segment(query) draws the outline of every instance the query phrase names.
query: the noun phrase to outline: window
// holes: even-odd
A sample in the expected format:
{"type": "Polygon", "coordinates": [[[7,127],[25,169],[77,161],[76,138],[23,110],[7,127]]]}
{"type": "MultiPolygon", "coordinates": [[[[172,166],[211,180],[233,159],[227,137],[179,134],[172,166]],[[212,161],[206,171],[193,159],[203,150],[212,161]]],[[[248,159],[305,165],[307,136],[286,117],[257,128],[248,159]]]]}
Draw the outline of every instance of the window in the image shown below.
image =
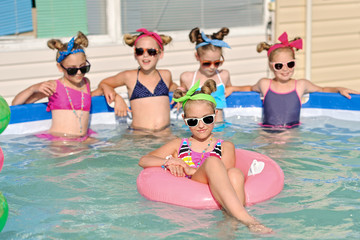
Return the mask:
{"type": "Polygon", "coordinates": [[[18,35],[27,32],[34,37],[41,38],[64,37],[73,36],[77,31],[81,31],[86,34],[93,35],[107,34],[106,4],[106,0],[35,0],[31,1],[27,0],[8,0],[0,2],[0,36],[11,35],[18,35]]]}
{"type": "Polygon", "coordinates": [[[121,10],[122,24],[122,33],[133,32],[137,29],[143,27],[153,30],[160,31],[169,31],[190,30],[195,27],[205,28],[238,27],[249,27],[263,25],[264,19],[264,0],[199,0],[195,1],[191,0],[151,0],[122,0],[121,10]]]}
{"type": "Polygon", "coordinates": [[[193,27],[199,27],[203,30],[212,29],[219,29],[223,27],[229,27],[234,35],[236,31],[240,34],[247,34],[262,31],[265,27],[265,4],[268,0],[190,0],[72,0],[0,0],[0,40],[7,49],[32,48],[44,46],[43,40],[50,38],[64,38],[64,42],[69,37],[74,36],[78,30],[92,37],[91,41],[99,44],[107,42],[122,42],[122,34],[134,32],[137,28],[145,27],[152,31],[169,32],[173,35],[185,36],[193,27]],[[41,40],[34,41],[37,37],[41,40]]]}

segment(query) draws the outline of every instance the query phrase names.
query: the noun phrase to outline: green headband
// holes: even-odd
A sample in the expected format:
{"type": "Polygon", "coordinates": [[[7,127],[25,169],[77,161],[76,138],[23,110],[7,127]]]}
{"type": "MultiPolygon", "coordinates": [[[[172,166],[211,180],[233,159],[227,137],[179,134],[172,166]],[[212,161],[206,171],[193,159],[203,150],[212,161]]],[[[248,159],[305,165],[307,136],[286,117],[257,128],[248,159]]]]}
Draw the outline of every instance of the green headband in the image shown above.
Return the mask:
{"type": "Polygon", "coordinates": [[[180,102],[184,103],[182,105],[183,109],[188,100],[204,100],[209,101],[215,104],[216,107],[216,102],[213,96],[212,96],[208,94],[200,93],[193,95],[199,87],[200,85],[200,80],[198,80],[188,91],[185,96],[176,99],[174,98],[172,99],[176,102],[180,102]]]}

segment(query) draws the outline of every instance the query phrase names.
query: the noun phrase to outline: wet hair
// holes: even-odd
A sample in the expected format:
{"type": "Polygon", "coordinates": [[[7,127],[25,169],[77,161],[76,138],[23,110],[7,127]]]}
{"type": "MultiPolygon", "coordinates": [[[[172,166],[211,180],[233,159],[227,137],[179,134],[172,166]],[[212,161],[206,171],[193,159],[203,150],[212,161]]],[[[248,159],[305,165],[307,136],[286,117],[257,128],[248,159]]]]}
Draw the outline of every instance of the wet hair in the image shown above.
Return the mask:
{"type": "MultiPolygon", "coordinates": [[[[139,33],[141,34],[134,34],[136,35],[128,34],[124,34],[123,39],[125,44],[131,47],[133,47],[135,43],[137,38],[143,34],[144,33],[139,33]]],[[[163,46],[164,46],[168,44],[172,41],[172,38],[169,36],[161,34],[158,35],[162,38],[163,46]]]]}
{"type": "MultiPolygon", "coordinates": [[[[294,59],[295,57],[294,48],[290,47],[285,47],[285,46],[276,49],[270,52],[269,59],[271,62],[274,56],[275,55],[280,52],[291,51],[294,59]]],[[[271,45],[265,42],[262,42],[257,45],[256,49],[258,53],[262,52],[264,50],[268,51],[272,46],[277,44],[278,43],[271,45]]],[[[302,38],[298,37],[297,37],[290,41],[289,42],[289,43],[302,38]]],[[[295,48],[297,52],[299,50],[295,48]]]]}
{"type": "MultiPolygon", "coordinates": [[[[191,43],[195,43],[195,45],[197,45],[203,42],[204,42],[204,40],[201,35],[200,29],[197,27],[193,29],[192,29],[189,34],[189,38],[191,43]]],[[[214,33],[211,35],[205,35],[209,38],[212,39],[223,40],[225,36],[227,36],[229,33],[229,28],[225,27],[222,27],[218,32],[214,33]]],[[[218,47],[211,44],[207,44],[209,45],[202,46],[197,49],[197,53],[200,54],[204,51],[211,49],[213,52],[216,48],[221,49],[221,47],[218,47]]]]}
{"type": "MultiPolygon", "coordinates": [[[[57,49],[56,60],[59,58],[60,54],[59,52],[66,51],[67,51],[67,49],[68,43],[62,43],[61,40],[57,39],[51,39],[47,42],[47,46],[51,49],[57,49]]],[[[87,47],[89,42],[87,38],[80,30],[74,40],[74,46],[72,50],[79,49],[83,49],[87,47]]]]}
{"type": "MultiPolygon", "coordinates": [[[[217,87],[216,86],[216,82],[212,79],[208,79],[203,85],[200,90],[195,92],[193,95],[201,93],[210,95],[211,93],[216,91],[217,87]]],[[[193,100],[189,99],[187,103],[185,105],[184,109],[185,116],[189,106],[193,103],[200,102],[198,101],[206,102],[214,111],[214,113],[216,108],[215,104],[209,101],[205,100],[193,100]]],[[[182,91],[181,89],[176,89],[173,94],[173,98],[180,98],[186,95],[186,91],[182,91]]]]}

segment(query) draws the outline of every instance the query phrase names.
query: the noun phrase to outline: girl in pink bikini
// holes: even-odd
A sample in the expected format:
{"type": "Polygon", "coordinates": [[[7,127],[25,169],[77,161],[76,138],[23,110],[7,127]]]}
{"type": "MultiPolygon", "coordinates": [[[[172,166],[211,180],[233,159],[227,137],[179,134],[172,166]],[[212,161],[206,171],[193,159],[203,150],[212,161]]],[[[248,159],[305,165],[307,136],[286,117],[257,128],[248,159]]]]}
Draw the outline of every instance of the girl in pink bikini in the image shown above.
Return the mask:
{"type": "Polygon", "coordinates": [[[36,136],[53,140],[59,140],[82,141],[86,140],[89,134],[88,128],[89,122],[89,115],[91,104],[90,82],[84,75],[90,71],[90,64],[86,58],[84,50],[88,45],[88,39],[83,33],[79,32],[76,38],[72,38],[69,42],[64,44],[60,40],[54,39],[49,40],[47,44],[49,48],[58,50],[56,57],[57,65],[58,69],[63,75],[60,79],[47,81],[35,84],[29,87],[16,95],[12,102],[13,105],[33,103],[48,96],[49,100],[47,110],[52,112],[52,123],[48,133],[40,134],[36,136]]]}

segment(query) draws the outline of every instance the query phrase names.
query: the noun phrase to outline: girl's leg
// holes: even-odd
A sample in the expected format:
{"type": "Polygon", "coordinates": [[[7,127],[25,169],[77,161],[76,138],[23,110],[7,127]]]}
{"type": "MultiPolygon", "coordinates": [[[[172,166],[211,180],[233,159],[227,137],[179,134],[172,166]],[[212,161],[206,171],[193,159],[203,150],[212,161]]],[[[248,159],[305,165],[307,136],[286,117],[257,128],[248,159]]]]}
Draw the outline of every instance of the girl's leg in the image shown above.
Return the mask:
{"type": "MultiPolygon", "coordinates": [[[[248,214],[244,207],[244,198],[239,194],[242,199],[239,199],[237,192],[234,189],[232,183],[229,178],[228,172],[221,160],[215,157],[209,157],[202,165],[192,177],[192,181],[193,180],[207,184],[209,184],[212,193],[214,197],[224,209],[246,225],[249,225],[257,222],[253,217],[248,214]]],[[[230,175],[234,175],[232,170],[230,175]]]]}
{"type": "MultiPolygon", "coordinates": [[[[273,230],[262,225],[258,221],[248,214],[243,205],[244,201],[239,199],[237,192],[234,189],[231,181],[228,174],[228,171],[225,166],[221,160],[215,157],[209,157],[196,172],[192,177],[193,180],[203,183],[208,184],[213,195],[215,199],[219,202],[222,207],[237,219],[243,223],[253,232],[264,233],[269,233],[273,230]]],[[[231,171],[230,175],[234,175],[233,171],[231,171]]],[[[237,184],[237,179],[236,181],[232,181],[237,184]]]]}
{"type": "Polygon", "coordinates": [[[244,207],[246,203],[245,200],[245,194],[244,187],[245,179],[240,169],[236,168],[231,168],[227,170],[230,181],[235,191],[238,198],[241,202],[244,207]]]}

